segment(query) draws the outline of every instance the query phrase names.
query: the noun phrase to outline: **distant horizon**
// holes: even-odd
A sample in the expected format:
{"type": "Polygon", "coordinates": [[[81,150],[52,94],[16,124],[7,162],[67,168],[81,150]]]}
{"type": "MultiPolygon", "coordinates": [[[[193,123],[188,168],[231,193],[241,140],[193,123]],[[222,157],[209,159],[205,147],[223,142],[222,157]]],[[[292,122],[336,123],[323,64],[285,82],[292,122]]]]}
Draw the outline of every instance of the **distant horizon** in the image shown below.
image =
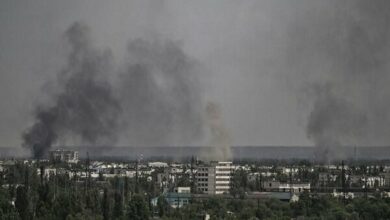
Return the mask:
{"type": "MultiPolygon", "coordinates": [[[[174,145],[144,146],[140,146],[132,145],[134,146],[128,145],[129,146],[123,145],[54,145],[49,149],[64,148],[72,148],[76,147],[95,148],[109,147],[122,148],[147,148],[168,147],[194,147],[199,148],[203,147],[214,148],[217,146],[203,145],[174,145]]],[[[312,145],[233,145],[229,147],[296,147],[311,148],[315,148],[318,146],[312,145]]],[[[390,147],[390,143],[389,145],[335,145],[333,146],[342,147],[358,147],[356,148],[365,147],[390,147]]],[[[24,149],[29,150],[29,149],[22,146],[0,146],[0,148],[20,148],[24,149]]]]}
{"type": "MultiPolygon", "coordinates": [[[[179,146],[162,147],[164,146],[154,147],[121,147],[99,146],[60,146],[53,147],[43,154],[41,158],[47,158],[48,151],[59,149],[70,150],[77,150],[81,158],[85,158],[87,153],[91,159],[105,159],[109,158],[117,160],[132,160],[137,159],[141,154],[144,159],[171,160],[181,160],[195,156],[199,158],[207,160],[208,156],[213,152],[214,147],[179,146]]],[[[301,146],[231,146],[231,160],[243,160],[247,159],[252,160],[272,159],[281,160],[300,159],[313,161],[317,161],[318,148],[301,146]]],[[[347,159],[370,160],[387,160],[390,156],[390,146],[369,147],[359,146],[361,147],[345,146],[337,148],[337,154],[333,154],[328,158],[332,161],[347,159]]],[[[0,149],[0,158],[32,158],[33,156],[29,150],[25,148],[6,147],[0,149]]]]}

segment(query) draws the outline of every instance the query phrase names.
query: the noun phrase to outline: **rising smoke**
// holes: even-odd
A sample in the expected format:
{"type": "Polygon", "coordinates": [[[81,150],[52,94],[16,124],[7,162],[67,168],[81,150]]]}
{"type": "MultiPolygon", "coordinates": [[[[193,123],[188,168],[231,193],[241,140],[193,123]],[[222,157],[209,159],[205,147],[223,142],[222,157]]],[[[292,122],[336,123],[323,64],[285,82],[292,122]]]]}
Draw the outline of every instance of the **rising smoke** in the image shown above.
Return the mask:
{"type": "Polygon", "coordinates": [[[129,42],[128,51],[127,65],[120,76],[121,82],[121,86],[122,102],[124,107],[128,130],[127,135],[130,140],[137,145],[160,146],[190,144],[195,143],[202,135],[202,112],[203,106],[201,96],[201,88],[197,73],[199,70],[199,64],[187,56],[175,41],[153,41],[151,42],[140,39],[129,42]]]}
{"type": "Polygon", "coordinates": [[[88,27],[79,23],[75,23],[66,31],[65,36],[71,47],[71,52],[68,58],[68,64],[58,75],[58,85],[60,88],[60,92],[52,97],[54,104],[48,107],[44,106],[38,106],[35,115],[35,123],[23,133],[24,146],[31,149],[35,158],[39,158],[43,156],[50,147],[55,144],[59,137],[64,138],[79,138],[82,143],[94,144],[99,143],[107,143],[115,141],[118,124],[117,118],[121,111],[118,100],[113,95],[112,89],[107,81],[105,75],[110,71],[110,56],[108,52],[104,52],[94,49],[91,44],[90,33],[88,27]]]}
{"type": "Polygon", "coordinates": [[[324,7],[319,7],[315,4],[297,18],[290,27],[294,27],[289,34],[289,49],[287,54],[291,67],[291,73],[295,79],[299,79],[304,82],[306,95],[311,102],[311,108],[306,129],[308,137],[317,145],[317,159],[325,162],[336,157],[338,147],[349,145],[388,145],[390,140],[389,130],[390,124],[390,89],[389,58],[390,46],[389,42],[390,20],[390,2],[385,0],[372,2],[361,0],[357,1],[342,1],[330,2],[324,7]]]}
{"type": "Polygon", "coordinates": [[[168,41],[164,42],[156,41],[151,42],[141,39],[131,41],[128,46],[128,55],[125,67],[113,68],[110,52],[97,50],[92,46],[89,28],[81,23],[75,23],[64,33],[71,48],[67,66],[58,75],[58,82],[59,92],[51,97],[54,104],[39,105],[36,111],[34,124],[23,133],[24,146],[32,150],[34,157],[41,158],[51,146],[57,143],[59,139],[77,139],[79,144],[100,145],[114,145],[119,135],[123,135],[129,144],[139,146],[158,146],[196,142],[201,138],[203,126],[203,108],[200,83],[196,74],[199,64],[184,53],[176,42],[168,41]],[[107,80],[108,76],[119,75],[120,82],[118,86],[113,87],[111,83],[107,80]]]}
{"type": "Polygon", "coordinates": [[[232,139],[229,131],[225,125],[223,120],[221,108],[220,109],[219,105],[213,102],[209,102],[206,107],[207,121],[208,126],[210,130],[211,138],[211,144],[212,148],[211,152],[207,152],[207,155],[202,156],[210,160],[217,160],[224,161],[232,159],[231,150],[231,145],[232,139]]]}

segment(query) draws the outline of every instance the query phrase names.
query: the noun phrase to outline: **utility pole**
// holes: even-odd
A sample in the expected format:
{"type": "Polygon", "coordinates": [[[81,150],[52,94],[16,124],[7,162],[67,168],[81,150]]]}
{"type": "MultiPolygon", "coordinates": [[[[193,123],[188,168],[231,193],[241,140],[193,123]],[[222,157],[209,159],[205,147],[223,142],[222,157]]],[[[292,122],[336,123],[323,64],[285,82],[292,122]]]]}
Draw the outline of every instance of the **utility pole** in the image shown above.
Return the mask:
{"type": "Polygon", "coordinates": [[[89,152],[87,152],[87,156],[85,166],[86,166],[85,168],[86,178],[84,182],[84,190],[85,198],[87,198],[86,196],[89,188],[90,186],[90,173],[89,169],[90,163],[89,156],[89,152]]]}
{"type": "Polygon", "coordinates": [[[293,192],[292,181],[293,183],[292,176],[292,169],[293,169],[291,164],[290,169],[289,175],[290,189],[290,196],[292,196],[293,192]]]}
{"type": "Polygon", "coordinates": [[[344,162],[342,159],[342,168],[341,175],[342,179],[341,177],[342,185],[343,201],[345,204],[346,200],[346,184],[345,173],[344,162]]]}
{"type": "Polygon", "coordinates": [[[264,191],[263,190],[263,180],[261,170],[259,173],[259,182],[260,192],[264,191]]]}
{"type": "MultiPolygon", "coordinates": [[[[121,179],[121,191],[122,203],[122,207],[125,207],[125,192],[124,187],[125,183],[124,185],[124,179],[121,179]]],[[[127,176],[123,177],[126,178],[126,177],[127,176]]]]}
{"type": "Polygon", "coordinates": [[[138,158],[136,162],[136,166],[135,169],[136,167],[135,180],[135,193],[138,193],[139,192],[138,187],[138,165],[139,161],[138,158]]]}
{"type": "Polygon", "coordinates": [[[57,168],[55,169],[54,180],[54,201],[56,199],[57,187],[57,168]]]}
{"type": "Polygon", "coordinates": [[[367,193],[368,195],[368,190],[367,185],[368,187],[367,182],[367,177],[365,173],[364,178],[364,185],[365,183],[364,192],[364,196],[366,200],[368,198],[367,193]]]}
{"type": "Polygon", "coordinates": [[[191,179],[190,177],[191,181],[191,192],[194,193],[195,193],[196,190],[194,189],[196,188],[195,185],[194,167],[195,160],[193,155],[191,158],[190,169],[191,173],[190,171],[191,179]]]}

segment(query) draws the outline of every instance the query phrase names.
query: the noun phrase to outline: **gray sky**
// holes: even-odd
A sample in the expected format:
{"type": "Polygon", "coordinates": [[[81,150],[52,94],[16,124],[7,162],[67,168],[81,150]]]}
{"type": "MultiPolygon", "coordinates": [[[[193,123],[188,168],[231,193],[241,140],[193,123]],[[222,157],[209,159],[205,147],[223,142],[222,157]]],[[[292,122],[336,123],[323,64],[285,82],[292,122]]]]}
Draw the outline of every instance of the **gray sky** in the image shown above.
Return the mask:
{"type": "MultiPolygon", "coordinates": [[[[28,1],[0,0],[0,7],[0,146],[18,146],[22,143],[21,134],[34,120],[31,113],[38,103],[44,102],[46,93],[53,89],[50,85],[66,62],[67,51],[63,34],[73,22],[80,21],[90,27],[95,45],[100,48],[110,48],[113,54],[113,59],[116,66],[126,63],[126,48],[129,41],[135,38],[172,40],[180,43],[184,52],[194,59],[198,60],[204,71],[198,73],[203,86],[201,95],[204,100],[218,103],[221,108],[225,125],[230,131],[233,145],[313,145],[306,135],[307,118],[311,111],[311,105],[300,92],[307,81],[321,81],[327,77],[322,75],[305,76],[296,73],[303,66],[289,65],[290,57],[299,56],[303,59],[311,59],[316,52],[316,42],[306,52],[298,50],[291,53],[291,46],[301,36],[290,38],[296,28],[316,25],[309,20],[313,18],[321,24],[322,16],[329,16],[341,5],[333,3],[329,6],[325,1],[288,0],[218,1],[203,0],[191,1],[160,1],[98,0],[94,1],[72,0],[64,1],[42,0],[28,1]]],[[[123,134],[117,144],[122,145],[131,145],[132,141],[123,134]]],[[[194,144],[208,145],[207,135],[194,144]]],[[[313,69],[317,65],[312,59],[307,68],[313,69]]],[[[355,16],[356,10],[352,9],[351,16],[355,16]]],[[[312,35],[301,35],[307,37],[310,42],[312,35]]],[[[111,77],[115,83],[114,72],[111,77]]]]}

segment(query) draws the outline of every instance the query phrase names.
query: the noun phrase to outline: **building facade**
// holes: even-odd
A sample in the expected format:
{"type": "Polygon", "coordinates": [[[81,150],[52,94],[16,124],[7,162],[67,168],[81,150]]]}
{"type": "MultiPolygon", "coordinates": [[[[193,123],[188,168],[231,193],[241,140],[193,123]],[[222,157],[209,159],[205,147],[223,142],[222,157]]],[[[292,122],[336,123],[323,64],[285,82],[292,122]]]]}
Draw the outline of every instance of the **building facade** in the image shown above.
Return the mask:
{"type": "Polygon", "coordinates": [[[310,192],[311,186],[310,188],[310,183],[291,183],[293,184],[287,183],[282,183],[278,181],[265,181],[262,183],[262,187],[265,191],[270,192],[291,192],[298,193],[306,191],[310,192]]]}
{"type": "Polygon", "coordinates": [[[220,194],[229,193],[231,180],[235,168],[232,164],[232,162],[219,162],[215,164],[215,194],[220,194]]]}
{"type": "Polygon", "coordinates": [[[198,167],[196,177],[197,191],[201,193],[210,194],[220,194],[229,193],[230,185],[230,181],[235,168],[232,164],[232,162],[212,162],[207,165],[203,165],[198,167]]]}
{"type": "Polygon", "coordinates": [[[58,150],[51,151],[49,152],[50,158],[51,161],[56,162],[76,163],[79,161],[79,156],[78,151],[67,150],[57,149],[58,150]]]}
{"type": "Polygon", "coordinates": [[[202,165],[197,168],[196,179],[196,184],[197,192],[201,193],[210,194],[215,194],[215,168],[211,166],[206,165],[202,165]]]}

